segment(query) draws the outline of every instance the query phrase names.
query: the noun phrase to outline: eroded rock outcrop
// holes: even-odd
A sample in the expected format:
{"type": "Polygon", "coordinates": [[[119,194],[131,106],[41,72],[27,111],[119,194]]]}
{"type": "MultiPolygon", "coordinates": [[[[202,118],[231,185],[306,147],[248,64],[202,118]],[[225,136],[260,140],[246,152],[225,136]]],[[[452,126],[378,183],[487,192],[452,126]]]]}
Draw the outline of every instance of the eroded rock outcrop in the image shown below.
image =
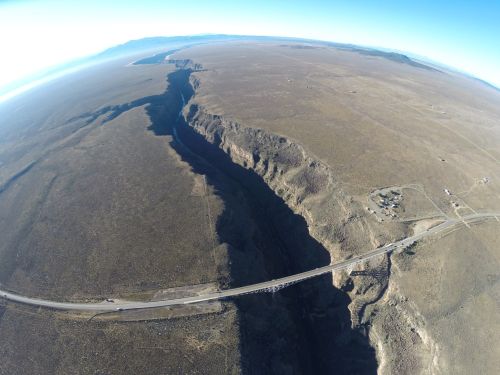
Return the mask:
{"type": "MultiPolygon", "coordinates": [[[[310,236],[320,243],[329,253],[331,262],[338,262],[408,235],[409,228],[403,223],[381,223],[367,215],[363,207],[363,197],[351,197],[336,178],[334,169],[319,159],[297,142],[286,137],[260,129],[248,127],[219,115],[210,113],[192,95],[183,112],[186,124],[203,142],[224,153],[234,164],[258,175],[273,192],[296,214],[305,219],[310,236]]],[[[389,296],[391,264],[390,255],[386,255],[333,275],[333,285],[346,293],[350,299],[348,303],[352,332],[368,336],[372,345],[377,351],[380,372],[404,370],[406,364],[411,364],[410,368],[422,368],[422,358],[432,356],[436,360],[436,348],[426,330],[424,320],[414,324],[412,317],[418,315],[408,311],[409,307],[400,302],[399,309],[381,307],[394,295],[389,296]],[[385,330],[383,326],[397,324],[399,328],[389,332],[389,336],[381,336],[385,330]],[[410,354],[410,346],[419,344],[421,351],[419,355],[410,354]],[[391,348],[391,340],[400,342],[397,347],[391,348]],[[399,360],[399,353],[409,354],[399,360]],[[400,335],[409,330],[409,334],[400,335]],[[411,321],[410,325],[402,323],[411,321]]],[[[348,330],[342,330],[340,336],[330,339],[336,342],[335,348],[340,348],[341,342],[352,342],[352,333],[348,330]]],[[[309,262],[308,255],[294,253],[297,260],[306,269],[318,266],[318,260],[309,262]]],[[[201,85],[196,76],[190,75],[190,85],[194,92],[201,85]]],[[[321,298],[312,303],[321,305],[321,298]]]]}
{"type": "MultiPolygon", "coordinates": [[[[363,252],[374,246],[380,245],[381,239],[377,239],[368,221],[364,216],[360,204],[344,192],[337,181],[331,168],[310,154],[299,144],[279,135],[269,133],[263,130],[245,127],[220,115],[210,114],[194,102],[190,102],[185,111],[185,117],[188,124],[208,142],[224,151],[235,163],[258,174],[275,193],[297,214],[302,216],[307,222],[310,234],[328,250],[332,261],[338,261],[349,257],[358,252],[363,252]]],[[[335,275],[334,280],[335,286],[351,293],[351,298],[357,298],[350,306],[352,323],[356,326],[364,320],[359,314],[363,314],[365,305],[372,303],[380,297],[387,285],[388,262],[385,258],[375,261],[376,272],[365,277],[350,278],[349,274],[351,270],[335,275]]]]}
{"type": "MultiPolygon", "coordinates": [[[[302,147],[284,137],[268,133],[260,129],[246,128],[232,121],[228,121],[221,116],[206,113],[201,107],[195,104],[190,104],[186,118],[188,123],[197,133],[202,135],[207,141],[221,149],[230,156],[233,162],[248,169],[252,170],[262,177],[268,185],[279,196],[298,214],[304,217],[316,238],[321,239],[323,244],[328,243],[325,232],[322,236],[319,232],[322,225],[328,225],[327,217],[331,216],[323,209],[323,215],[318,217],[317,213],[313,213],[313,208],[326,203],[334,210],[337,218],[343,217],[347,221],[352,212],[351,208],[347,208],[347,204],[351,203],[349,198],[338,189],[331,172],[327,166],[319,161],[307,155],[302,147]],[[334,194],[335,200],[331,199],[334,194]]],[[[337,245],[337,241],[331,238],[331,243],[327,249],[331,250],[337,245]]]]}

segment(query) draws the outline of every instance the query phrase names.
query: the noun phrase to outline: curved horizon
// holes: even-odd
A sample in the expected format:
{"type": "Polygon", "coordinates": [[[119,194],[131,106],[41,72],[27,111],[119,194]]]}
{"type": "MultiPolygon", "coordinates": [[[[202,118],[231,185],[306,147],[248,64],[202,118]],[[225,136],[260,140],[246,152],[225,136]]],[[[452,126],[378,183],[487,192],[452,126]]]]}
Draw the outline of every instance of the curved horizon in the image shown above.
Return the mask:
{"type": "Polygon", "coordinates": [[[3,57],[0,61],[0,95],[41,77],[41,73],[68,62],[94,55],[107,48],[133,40],[162,35],[206,35],[215,34],[290,37],[357,45],[407,54],[411,57],[424,59],[500,87],[500,73],[497,67],[500,60],[500,50],[495,48],[500,31],[496,17],[500,12],[500,5],[482,0],[473,3],[447,0],[438,3],[428,0],[412,3],[389,0],[383,3],[370,0],[361,0],[354,2],[316,0],[302,1],[277,0],[272,2],[257,0],[250,3],[219,0],[208,2],[194,0],[187,4],[171,1],[145,0],[139,3],[131,0],[102,2],[95,0],[79,3],[63,2],[58,0],[24,1],[2,0],[0,4],[0,33],[5,36],[0,42],[3,57]]]}
{"type": "MultiPolygon", "coordinates": [[[[384,52],[400,54],[420,63],[445,70],[460,74],[469,78],[478,80],[487,86],[491,87],[496,90],[500,90],[500,86],[498,86],[494,83],[483,79],[463,70],[440,61],[436,61],[426,56],[421,56],[410,51],[405,51],[397,50],[381,46],[360,45],[352,43],[342,43],[330,40],[314,39],[291,36],[256,35],[244,34],[223,34],[204,33],[198,34],[146,37],[137,39],[132,39],[124,43],[113,45],[103,49],[99,52],[91,54],[75,59],[60,62],[59,64],[43,69],[32,74],[6,84],[0,87],[0,104],[39,86],[66,75],[99,63],[105,60],[98,57],[107,53],[107,52],[127,45],[132,42],[138,42],[155,39],[166,38],[183,38],[185,39],[199,37],[213,37],[212,41],[217,41],[217,37],[227,37],[227,40],[248,40],[262,38],[270,40],[293,40],[304,43],[328,43],[355,47],[362,49],[374,50],[384,52]]],[[[134,53],[146,52],[148,48],[138,49],[109,58],[108,60],[115,58],[123,58],[134,53]]],[[[149,49],[156,49],[167,48],[169,41],[165,40],[165,47],[157,46],[149,49]]]]}

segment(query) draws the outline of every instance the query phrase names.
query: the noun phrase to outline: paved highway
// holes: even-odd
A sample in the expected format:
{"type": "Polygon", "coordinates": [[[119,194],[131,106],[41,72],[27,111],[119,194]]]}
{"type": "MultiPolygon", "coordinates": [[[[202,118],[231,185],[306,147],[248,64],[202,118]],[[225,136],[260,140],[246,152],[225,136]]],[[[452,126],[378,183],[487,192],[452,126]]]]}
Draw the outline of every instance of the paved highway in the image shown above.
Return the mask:
{"type": "Polygon", "coordinates": [[[206,301],[215,300],[257,292],[274,290],[334,271],[348,268],[378,256],[388,253],[400,247],[405,247],[413,242],[461,224],[467,223],[469,224],[490,219],[498,219],[500,213],[479,213],[465,216],[461,219],[449,219],[425,231],[406,238],[397,242],[381,247],[352,258],[337,263],[278,279],[237,288],[219,291],[197,296],[149,302],[136,302],[98,303],[81,303],[59,302],[23,296],[0,290],[0,296],[9,301],[40,307],[63,310],[94,312],[101,312],[135,310],[189,304],[206,301]]]}

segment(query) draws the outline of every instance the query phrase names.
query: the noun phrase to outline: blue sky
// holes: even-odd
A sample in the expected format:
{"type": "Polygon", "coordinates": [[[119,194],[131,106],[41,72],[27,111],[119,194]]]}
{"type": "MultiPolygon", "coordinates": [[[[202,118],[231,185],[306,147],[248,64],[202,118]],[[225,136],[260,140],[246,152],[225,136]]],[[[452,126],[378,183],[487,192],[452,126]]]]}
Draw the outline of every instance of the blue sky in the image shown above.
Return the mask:
{"type": "Polygon", "coordinates": [[[163,1],[154,0],[128,1],[16,0],[0,0],[0,47],[2,58],[0,62],[0,88],[10,82],[43,69],[72,59],[95,53],[114,45],[142,37],[214,33],[289,36],[309,38],[396,49],[424,56],[467,72],[500,86],[500,1],[494,0],[463,1],[441,0],[386,0],[318,1],[270,0],[234,1],[218,0],[163,1]]]}

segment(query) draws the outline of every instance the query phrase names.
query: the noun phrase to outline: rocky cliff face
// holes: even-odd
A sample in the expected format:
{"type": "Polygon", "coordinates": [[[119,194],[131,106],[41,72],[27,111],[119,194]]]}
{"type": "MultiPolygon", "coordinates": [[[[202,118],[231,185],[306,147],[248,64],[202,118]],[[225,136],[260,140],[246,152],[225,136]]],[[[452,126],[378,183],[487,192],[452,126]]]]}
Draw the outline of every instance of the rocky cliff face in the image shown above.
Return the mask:
{"type": "MultiPolygon", "coordinates": [[[[305,220],[309,234],[328,251],[330,262],[337,262],[408,235],[409,228],[402,223],[388,222],[381,223],[365,213],[362,198],[350,196],[336,179],[334,169],[317,158],[296,141],[260,129],[248,127],[219,115],[210,113],[196,101],[196,90],[201,83],[191,74],[190,81],[194,94],[184,108],[185,124],[207,144],[223,153],[236,165],[254,173],[296,214],[305,220]]],[[[378,370],[382,373],[406,372],[418,369],[423,373],[434,373],[437,356],[435,344],[429,335],[418,312],[411,308],[404,296],[397,292],[397,286],[388,284],[391,271],[391,256],[387,255],[333,275],[333,285],[347,294],[349,300],[344,302],[348,307],[351,331],[344,329],[336,331],[340,336],[330,340],[336,341],[335,345],[324,350],[327,356],[329,352],[340,350],[339,342],[344,340],[352,342],[353,332],[367,337],[377,352],[378,370]],[[430,359],[433,364],[432,369],[425,365],[430,359]],[[418,353],[410,349],[417,344],[418,353]]],[[[316,267],[320,264],[318,259],[310,259],[307,247],[299,248],[299,254],[296,249],[292,255],[304,270],[316,267]]],[[[322,296],[307,302],[312,305],[311,311],[320,311],[322,296]]],[[[329,315],[325,319],[338,319],[338,315],[329,315]]],[[[322,337],[321,342],[325,343],[329,340],[322,337]]],[[[351,351],[354,347],[346,345],[351,351]]]]}
{"type": "MultiPolygon", "coordinates": [[[[184,74],[173,74],[169,76],[170,89],[180,93],[187,104],[173,129],[176,148],[187,160],[191,160],[194,168],[207,168],[207,180],[225,201],[225,211],[216,223],[218,239],[227,249],[230,272],[225,283],[226,287],[234,287],[285,276],[327,265],[331,262],[331,254],[317,238],[311,235],[311,225],[320,222],[325,227],[332,218],[315,214],[342,210],[334,200],[328,205],[328,197],[335,194],[336,184],[328,167],[307,153],[300,145],[285,138],[256,129],[247,128],[204,111],[193,101],[196,85],[185,81],[184,74]],[[241,212],[252,212],[253,223],[246,222],[241,212]],[[244,200],[246,209],[238,210],[244,200]]],[[[350,299],[346,292],[334,287],[331,275],[324,275],[272,295],[262,295],[238,299],[237,304],[241,318],[243,368],[250,373],[261,373],[277,366],[290,366],[295,353],[299,354],[300,363],[291,367],[300,368],[303,373],[374,373],[376,366],[375,354],[364,334],[358,329],[352,329],[348,307],[350,299]],[[287,353],[289,359],[282,359],[283,353],[287,353]]],[[[318,225],[318,234],[330,232],[318,225]]],[[[348,207],[347,198],[342,195],[343,207],[348,207]]],[[[356,222],[348,217],[346,223],[356,222]]]]}
{"type": "Polygon", "coordinates": [[[231,157],[233,162],[258,174],[277,195],[282,198],[294,212],[304,217],[308,224],[311,234],[325,246],[331,253],[338,256],[339,244],[344,239],[342,235],[332,227],[332,219],[334,223],[342,222],[347,223],[354,218],[357,207],[353,207],[353,200],[342,192],[335,180],[332,171],[320,161],[308,155],[302,146],[284,137],[266,132],[260,129],[247,128],[237,123],[225,119],[221,116],[207,113],[203,108],[195,104],[190,104],[186,117],[188,124],[207,141],[218,147],[231,157]]]}
{"type": "MultiPolygon", "coordinates": [[[[361,205],[343,191],[331,168],[307,152],[301,145],[287,138],[258,129],[248,128],[221,116],[208,113],[193,101],[185,108],[185,118],[190,127],[208,142],[222,150],[237,164],[258,174],[273,191],[297,214],[306,220],[310,234],[328,250],[332,261],[336,262],[379,245],[389,236],[385,233],[380,233],[380,228],[373,228],[371,223],[365,218],[361,205]]],[[[352,298],[356,297],[351,306],[351,319],[354,326],[362,323],[362,316],[366,305],[379,298],[387,286],[387,278],[389,267],[387,257],[372,262],[370,273],[363,278],[348,277],[351,270],[334,275],[334,285],[350,293],[352,298]]]]}

